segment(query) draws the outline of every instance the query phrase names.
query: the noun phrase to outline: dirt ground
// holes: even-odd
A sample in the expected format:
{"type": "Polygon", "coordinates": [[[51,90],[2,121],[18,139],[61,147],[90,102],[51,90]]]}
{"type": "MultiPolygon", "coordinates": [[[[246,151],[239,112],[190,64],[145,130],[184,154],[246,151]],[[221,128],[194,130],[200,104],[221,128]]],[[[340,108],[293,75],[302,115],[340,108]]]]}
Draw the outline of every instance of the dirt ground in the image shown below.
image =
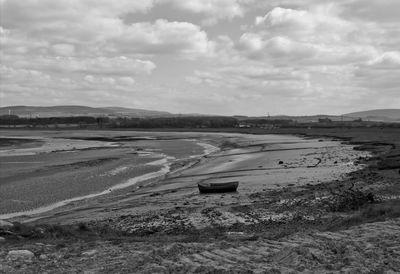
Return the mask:
{"type": "MultiPolygon", "coordinates": [[[[0,272],[9,273],[141,273],[295,273],[299,272],[318,273],[396,273],[400,268],[400,131],[396,129],[369,129],[299,130],[274,131],[279,134],[302,134],[314,138],[329,137],[357,145],[356,149],[339,155],[328,153],[323,149],[330,141],[313,142],[313,146],[321,143],[321,148],[313,148],[312,153],[319,153],[304,158],[304,154],[311,153],[302,149],[297,161],[280,160],[281,154],[271,151],[272,163],[267,164],[263,158],[257,156],[259,151],[269,149],[259,143],[245,144],[232,140],[217,157],[205,158],[201,163],[164,178],[163,184],[156,183],[147,185],[133,193],[120,193],[111,197],[99,198],[87,204],[74,205],[27,224],[14,223],[12,227],[0,229],[0,236],[5,238],[0,244],[0,272]],[[195,191],[195,185],[186,183],[215,178],[249,180],[255,182],[237,193],[229,194],[199,195],[195,191]],[[348,153],[361,153],[354,164],[356,168],[343,177],[329,176],[318,177],[313,171],[324,172],[324,167],[335,166],[348,162],[348,153]],[[259,178],[273,178],[267,176],[280,176],[289,182],[278,187],[267,183],[259,178]],[[31,251],[33,255],[28,258],[12,258],[8,252],[22,249],[31,251]],[[319,169],[312,167],[321,161],[319,169]],[[316,175],[320,180],[310,181],[316,175]],[[256,157],[245,158],[249,154],[256,157]]],[[[342,169],[349,166],[342,164],[342,169]]]]}

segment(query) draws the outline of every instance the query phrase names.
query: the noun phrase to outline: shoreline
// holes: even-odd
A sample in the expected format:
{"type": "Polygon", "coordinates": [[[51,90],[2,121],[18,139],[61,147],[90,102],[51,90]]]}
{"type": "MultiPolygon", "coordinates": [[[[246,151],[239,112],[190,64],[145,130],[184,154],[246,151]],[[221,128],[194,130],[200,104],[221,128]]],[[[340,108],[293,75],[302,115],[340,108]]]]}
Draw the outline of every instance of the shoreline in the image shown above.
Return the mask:
{"type": "MultiPolygon", "coordinates": [[[[157,165],[161,163],[162,165],[161,169],[157,171],[144,174],[128,179],[124,182],[115,185],[102,191],[81,196],[75,197],[44,206],[24,211],[5,213],[0,215],[0,220],[12,219],[17,217],[30,216],[44,213],[69,204],[73,202],[85,200],[109,194],[113,191],[138,185],[135,189],[145,186],[148,186],[153,184],[165,177],[172,175],[176,172],[180,172],[188,169],[195,165],[205,156],[207,156],[221,150],[221,148],[202,142],[195,140],[197,145],[201,146],[204,150],[204,154],[193,155],[186,159],[182,159],[177,162],[185,162],[181,168],[177,167],[172,169],[173,162],[168,163],[168,160],[164,158],[145,164],[148,165],[157,165]],[[195,161],[188,165],[186,163],[190,162],[195,161]]],[[[269,133],[272,135],[280,135],[297,136],[304,139],[313,139],[324,138],[328,140],[335,141],[338,139],[343,143],[355,146],[360,146],[364,144],[361,142],[352,143],[349,139],[345,137],[325,135],[300,133],[296,134],[290,133],[269,133]]],[[[13,138],[36,139],[33,137],[27,137],[13,136],[13,138]]],[[[252,153],[262,153],[270,151],[280,151],[279,150],[273,150],[257,151],[252,153]]],[[[376,154],[376,152],[372,148],[366,150],[376,154]]],[[[248,134],[252,135],[252,133],[238,132],[234,132],[241,134],[248,134]]],[[[368,164],[366,163],[363,169],[367,168],[368,164]]],[[[266,133],[258,133],[254,135],[265,134],[266,133]]],[[[153,153],[151,150],[145,153],[153,153]]],[[[223,172],[218,172],[215,174],[222,173],[223,172]]],[[[219,132],[223,134],[225,132],[219,132]]],[[[284,151],[289,149],[283,149],[284,151]]],[[[139,152],[143,153],[144,151],[139,152]]]]}
{"type": "MultiPolygon", "coordinates": [[[[26,217],[34,215],[42,214],[67,205],[74,202],[85,200],[109,194],[113,191],[122,189],[130,187],[135,185],[139,183],[154,179],[159,178],[165,175],[169,172],[169,167],[164,166],[158,171],[144,174],[127,180],[126,182],[115,185],[103,191],[82,196],[72,198],[64,200],[45,206],[26,211],[15,212],[2,214],[0,216],[0,220],[7,220],[12,219],[18,217],[26,217]]],[[[150,165],[152,163],[147,163],[150,165]]],[[[153,162],[160,161],[158,160],[153,162]]]]}
{"type": "MultiPolygon", "coordinates": [[[[134,269],[140,273],[168,272],[185,273],[196,271],[200,273],[217,272],[224,268],[227,273],[243,272],[284,271],[300,272],[306,270],[319,273],[341,271],[365,272],[371,265],[375,271],[387,271],[399,269],[400,265],[396,254],[400,251],[400,239],[398,235],[400,228],[400,189],[399,169],[396,165],[400,159],[400,142],[398,132],[377,134],[373,130],[370,136],[363,131],[343,132],[334,136],[313,135],[318,138],[338,139],[345,144],[352,141],[355,152],[366,149],[372,156],[355,160],[359,168],[340,179],[312,184],[290,185],[277,189],[261,189],[247,194],[242,191],[231,194],[199,195],[190,188],[180,188],[181,196],[172,190],[156,184],[157,194],[144,187],[136,193],[115,197],[114,202],[102,200],[86,207],[86,212],[63,216],[66,212],[27,224],[14,223],[15,228],[8,229],[12,234],[3,234],[6,239],[0,249],[5,255],[9,250],[22,249],[31,250],[35,255],[28,267],[36,272],[52,271],[69,272],[89,270],[108,272],[117,269],[134,269]],[[97,213],[97,218],[86,219],[79,217],[97,213]],[[73,222],[61,222],[65,218],[75,217],[73,222]],[[100,205],[109,210],[103,213],[100,205]],[[142,211],[143,206],[149,206],[148,210],[142,211]],[[348,140],[348,135],[356,136],[348,140]]],[[[22,269],[18,263],[7,260],[0,255],[0,262],[10,270],[22,269]]],[[[179,184],[179,176],[166,183],[179,184]]],[[[208,162],[212,162],[212,158],[204,158],[208,162]]]]}
{"type": "Polygon", "coordinates": [[[175,157],[171,157],[164,154],[155,153],[152,151],[141,151],[141,153],[145,153],[155,157],[163,157],[159,159],[145,164],[151,166],[161,166],[160,170],[143,174],[132,178],[130,178],[125,181],[112,186],[102,191],[89,194],[83,196],[79,196],[56,202],[51,204],[28,210],[15,212],[12,212],[0,214],[0,220],[8,220],[20,217],[31,217],[36,221],[42,217],[32,215],[39,215],[48,212],[75,202],[92,199],[101,196],[111,194],[115,191],[136,186],[135,189],[158,182],[167,176],[174,174],[175,172],[179,172],[193,166],[193,164],[187,164],[190,162],[198,163],[202,158],[220,150],[218,147],[202,142],[196,142],[197,145],[201,146],[204,150],[202,154],[197,155],[193,155],[186,159],[177,160],[175,157]],[[179,162],[184,165],[180,168],[173,168],[174,163],[179,162]]]}
{"type": "MultiPolygon", "coordinates": [[[[274,153],[278,155],[283,152],[285,153],[289,152],[290,154],[295,153],[299,153],[303,150],[308,148],[313,150],[317,149],[313,146],[309,146],[310,142],[305,142],[301,141],[305,138],[298,138],[296,142],[277,142],[273,139],[268,141],[275,146],[280,143],[285,144],[285,146],[301,145],[305,145],[305,148],[293,150],[290,147],[286,149],[271,150],[261,151],[263,153],[258,153],[256,150],[257,146],[264,148],[265,145],[263,143],[256,145],[252,144],[253,136],[248,141],[250,145],[249,147],[250,151],[242,152],[248,156],[246,157],[240,157],[240,161],[237,161],[238,157],[234,155],[236,154],[231,155],[230,149],[224,150],[222,151],[218,149],[221,153],[215,157],[205,156],[205,154],[195,155],[200,157],[194,158],[190,157],[179,161],[181,163],[175,162],[177,166],[171,165],[169,166],[170,170],[165,169],[162,175],[160,171],[151,174],[155,174],[155,176],[151,178],[144,177],[144,180],[135,180],[136,188],[129,194],[121,196],[121,200],[126,198],[131,199],[138,195],[143,195],[140,193],[152,193],[155,195],[163,194],[166,190],[168,192],[171,186],[177,185],[177,189],[172,191],[178,191],[179,194],[181,190],[185,189],[184,185],[186,185],[185,181],[190,181],[194,179],[193,183],[191,184],[190,189],[197,189],[195,181],[200,180],[204,180],[204,178],[208,178],[214,180],[213,177],[222,178],[227,176],[229,177],[236,176],[243,176],[242,173],[244,173],[246,177],[250,178],[257,173],[262,176],[260,178],[264,177],[263,173],[268,172],[276,173],[287,172],[291,170],[290,168],[281,166],[272,167],[265,169],[266,168],[245,169],[235,168],[236,165],[242,165],[242,161],[243,162],[253,161],[253,158],[258,159],[264,159],[266,152],[269,156],[266,158],[269,159],[274,153]],[[222,156],[227,158],[225,164],[223,160],[223,162],[219,169],[229,168],[233,168],[235,169],[227,173],[223,171],[215,173],[216,172],[210,172],[207,167],[207,163],[211,160],[211,169],[214,169],[212,161],[217,160],[222,156]],[[200,170],[205,168],[207,174],[191,175],[191,171],[201,168],[200,170]],[[183,182],[182,188],[178,185],[183,182]],[[228,159],[237,159],[233,161],[228,159]],[[163,184],[159,184],[162,180],[163,184]],[[182,166],[182,161],[184,163],[182,166]],[[254,153],[255,150],[257,153],[254,153]],[[245,174],[250,173],[247,175],[245,174]]],[[[23,222],[27,222],[36,221],[40,222],[40,219],[49,219],[53,215],[57,216],[58,212],[65,212],[62,214],[74,214],[73,208],[79,207],[83,209],[84,207],[91,208],[90,204],[97,204],[96,200],[90,199],[85,199],[85,197],[79,197],[76,201],[85,200],[85,202],[63,209],[62,206],[67,205],[64,203],[59,204],[59,206],[52,208],[46,208],[47,210],[38,213],[46,213],[47,211],[61,207],[58,211],[48,214],[44,214],[37,216],[30,216],[28,219],[25,213],[21,213],[17,215],[23,218],[19,218],[15,215],[9,215],[6,217],[15,217],[14,220],[17,219],[23,222]],[[88,203],[88,205],[84,204],[88,203]]],[[[113,195],[108,198],[106,196],[103,200],[108,201],[112,201],[112,205],[104,206],[105,210],[108,207],[118,207],[118,198],[113,199],[113,195]]],[[[89,198],[95,198],[98,196],[106,194],[113,194],[107,191],[101,192],[103,193],[89,195],[89,198]]],[[[307,168],[307,165],[303,165],[304,171],[309,172],[313,172],[316,170],[314,169],[307,168]]],[[[207,146],[210,150],[206,150],[203,152],[207,153],[218,150],[214,146],[211,151],[211,147],[207,146]]],[[[327,144],[321,143],[316,140],[312,141],[316,144],[320,144],[322,148],[325,148],[327,144]]],[[[133,184],[129,183],[121,183],[124,185],[129,187],[133,184]]],[[[256,183],[256,191],[260,191],[262,186],[258,187],[256,183]]],[[[241,187],[241,188],[246,187],[247,184],[242,182],[241,187]]],[[[270,184],[269,188],[275,189],[276,187],[270,184]]],[[[340,147],[338,143],[332,148],[340,147]]],[[[272,160],[276,164],[279,160],[272,160]]],[[[344,174],[341,170],[339,175],[344,174]]],[[[239,180],[243,181],[244,177],[240,177],[243,178],[239,180]]],[[[245,192],[242,191],[240,192],[247,193],[247,189],[245,192]]],[[[201,146],[205,149],[207,147],[201,146]]],[[[73,198],[71,202],[75,201],[73,198]]],[[[30,214],[37,213],[37,211],[30,214]]],[[[74,216],[70,218],[73,220],[74,216]]],[[[348,166],[346,163],[346,169],[348,166]]],[[[195,173],[200,171],[194,171],[195,173]]],[[[350,147],[348,148],[352,151],[350,147]]],[[[116,193],[117,197],[119,195],[116,193]]],[[[310,158],[311,160],[314,158],[310,158]]],[[[240,148],[243,149],[247,148],[240,148]]],[[[283,187],[284,185],[280,186],[283,187]]]]}

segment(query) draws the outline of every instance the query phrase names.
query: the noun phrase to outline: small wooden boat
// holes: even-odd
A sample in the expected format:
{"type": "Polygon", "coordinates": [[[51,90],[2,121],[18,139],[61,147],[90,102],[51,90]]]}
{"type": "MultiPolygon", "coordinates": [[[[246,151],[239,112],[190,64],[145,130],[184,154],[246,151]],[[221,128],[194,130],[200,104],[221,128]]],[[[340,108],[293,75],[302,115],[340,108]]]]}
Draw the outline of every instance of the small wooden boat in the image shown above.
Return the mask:
{"type": "Polygon", "coordinates": [[[233,192],[237,191],[237,190],[239,183],[238,181],[222,182],[218,182],[213,183],[203,181],[205,182],[200,182],[199,181],[198,186],[200,193],[218,193],[229,192],[233,192]]]}

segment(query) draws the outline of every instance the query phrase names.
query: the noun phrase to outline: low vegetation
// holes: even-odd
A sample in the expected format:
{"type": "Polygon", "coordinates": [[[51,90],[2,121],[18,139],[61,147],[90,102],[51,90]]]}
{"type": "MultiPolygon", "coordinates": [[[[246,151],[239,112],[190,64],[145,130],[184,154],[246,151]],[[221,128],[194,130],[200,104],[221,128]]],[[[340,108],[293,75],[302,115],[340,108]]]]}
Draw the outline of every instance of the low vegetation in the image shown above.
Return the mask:
{"type": "Polygon", "coordinates": [[[15,127],[44,128],[56,128],[60,127],[77,128],[130,128],[145,129],[156,128],[163,129],[167,128],[178,129],[182,128],[199,129],[230,129],[255,130],[259,129],[263,130],[280,129],[297,129],[324,128],[328,129],[341,128],[365,128],[369,127],[380,128],[400,128],[400,123],[389,123],[366,121],[360,119],[345,121],[333,121],[329,119],[321,119],[313,121],[292,119],[258,118],[219,116],[184,116],[150,117],[136,118],[128,117],[90,116],[42,117],[21,117],[14,115],[0,115],[0,126],[15,127]]]}

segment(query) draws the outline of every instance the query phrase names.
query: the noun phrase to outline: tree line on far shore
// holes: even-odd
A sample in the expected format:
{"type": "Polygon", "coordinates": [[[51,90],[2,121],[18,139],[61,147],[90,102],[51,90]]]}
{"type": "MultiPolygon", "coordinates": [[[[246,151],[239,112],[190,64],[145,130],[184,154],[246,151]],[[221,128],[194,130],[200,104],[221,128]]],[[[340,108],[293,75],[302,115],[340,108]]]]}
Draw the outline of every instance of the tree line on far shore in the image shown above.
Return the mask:
{"type": "Polygon", "coordinates": [[[365,122],[360,119],[352,121],[339,122],[337,121],[325,121],[328,119],[321,119],[317,122],[298,122],[290,119],[250,118],[246,119],[234,117],[218,116],[183,116],[169,117],[149,118],[113,117],[72,116],[66,117],[34,117],[36,118],[21,117],[14,115],[0,115],[0,126],[4,127],[52,128],[140,128],[148,129],[155,128],[248,128],[261,128],[270,129],[274,128],[311,127],[326,127],[328,128],[346,126],[344,127],[377,127],[381,126],[390,127],[400,127],[400,123],[365,122]]]}
{"type": "Polygon", "coordinates": [[[238,123],[237,119],[231,117],[213,116],[201,116],[179,117],[141,118],[130,118],[126,117],[120,118],[80,116],[62,117],[41,117],[31,118],[19,117],[15,115],[4,115],[0,117],[0,125],[5,126],[17,126],[38,127],[64,125],[77,125],[81,127],[89,126],[117,128],[211,128],[236,127],[238,123]]]}
{"type": "Polygon", "coordinates": [[[96,124],[98,119],[99,118],[88,116],[82,116],[60,117],[36,117],[34,118],[20,117],[16,115],[0,115],[0,125],[44,125],[67,124],[77,124],[81,123],[90,124],[96,124]]]}

